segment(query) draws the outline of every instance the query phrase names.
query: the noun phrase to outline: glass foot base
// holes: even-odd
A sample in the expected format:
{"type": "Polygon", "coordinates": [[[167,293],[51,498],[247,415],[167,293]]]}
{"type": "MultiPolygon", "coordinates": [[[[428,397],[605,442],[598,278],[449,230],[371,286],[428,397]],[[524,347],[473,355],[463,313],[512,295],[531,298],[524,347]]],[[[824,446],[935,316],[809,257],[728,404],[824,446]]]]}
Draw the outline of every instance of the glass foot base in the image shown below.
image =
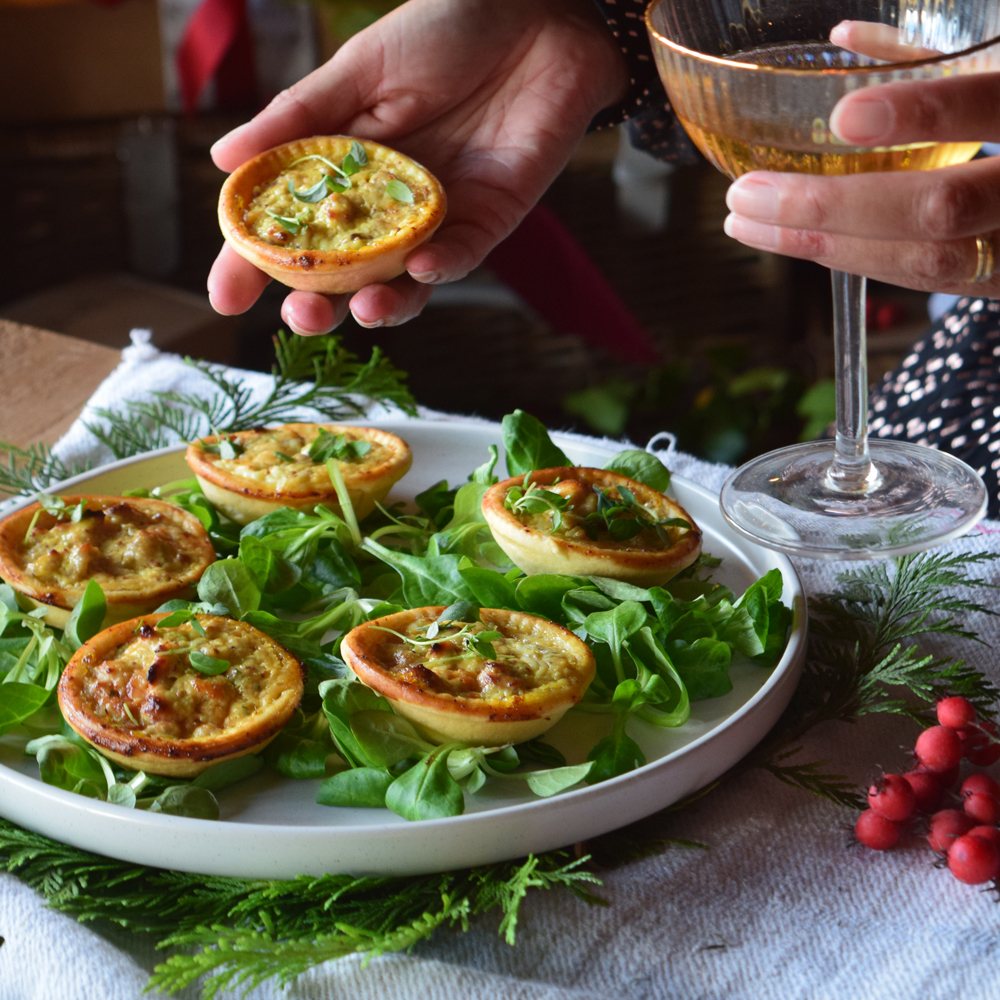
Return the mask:
{"type": "Polygon", "coordinates": [[[808,558],[857,560],[903,555],[944,543],[967,532],[986,514],[986,490],[981,478],[962,461],[946,453],[904,442],[869,440],[870,455],[878,473],[873,487],[856,494],[831,489],[826,473],[835,453],[832,440],[790,446],[758,457],[735,471],[722,487],[720,502],[725,519],[742,535],[769,548],[808,558]]]}

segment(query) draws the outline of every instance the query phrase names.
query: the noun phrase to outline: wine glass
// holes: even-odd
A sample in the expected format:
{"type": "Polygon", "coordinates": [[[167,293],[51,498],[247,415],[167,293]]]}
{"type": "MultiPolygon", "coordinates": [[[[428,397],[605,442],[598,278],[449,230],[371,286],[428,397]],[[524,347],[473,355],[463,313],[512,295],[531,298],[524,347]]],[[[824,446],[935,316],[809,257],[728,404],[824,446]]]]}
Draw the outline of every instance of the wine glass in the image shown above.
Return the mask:
{"type": "MultiPolygon", "coordinates": [[[[824,174],[934,168],[967,161],[978,151],[979,143],[915,143],[900,147],[866,148],[842,144],[829,130],[829,116],[839,99],[858,88],[900,81],[935,79],[950,75],[1000,70],[1000,5],[994,0],[719,0],[654,0],[645,17],[658,69],[677,117],[700,150],[717,168],[733,178],[755,169],[824,174]],[[828,41],[831,29],[844,20],[871,23],[860,30],[877,39],[873,49],[893,62],[839,48],[828,41]]],[[[985,513],[986,493],[982,479],[962,461],[944,452],[906,442],[868,439],[864,278],[832,270],[837,411],[835,440],[800,443],[760,456],[736,470],[723,487],[720,500],[724,516],[739,533],[769,547],[812,558],[857,559],[906,554],[947,541],[968,531],[985,513]]]]}

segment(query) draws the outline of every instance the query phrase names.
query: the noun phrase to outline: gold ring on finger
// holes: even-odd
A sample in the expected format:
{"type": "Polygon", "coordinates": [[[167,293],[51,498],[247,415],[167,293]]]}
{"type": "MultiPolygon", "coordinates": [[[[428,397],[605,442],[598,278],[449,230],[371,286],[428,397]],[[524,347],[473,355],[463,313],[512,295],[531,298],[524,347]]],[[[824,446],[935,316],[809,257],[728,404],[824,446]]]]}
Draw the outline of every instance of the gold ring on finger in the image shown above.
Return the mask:
{"type": "Polygon", "coordinates": [[[969,283],[980,283],[989,280],[993,275],[995,267],[995,251],[992,234],[975,236],[977,258],[976,263],[976,269],[974,275],[969,279],[969,283]]]}

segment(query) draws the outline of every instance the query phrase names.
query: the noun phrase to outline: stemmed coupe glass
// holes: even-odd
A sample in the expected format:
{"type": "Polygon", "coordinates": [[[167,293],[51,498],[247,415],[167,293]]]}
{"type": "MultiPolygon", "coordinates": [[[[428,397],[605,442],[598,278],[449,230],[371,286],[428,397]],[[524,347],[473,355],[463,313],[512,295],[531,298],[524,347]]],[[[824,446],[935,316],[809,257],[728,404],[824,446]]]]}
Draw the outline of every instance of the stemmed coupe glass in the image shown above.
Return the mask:
{"type": "MultiPolygon", "coordinates": [[[[859,88],[900,81],[935,79],[950,75],[1000,70],[1000,4],[995,0],[654,0],[645,16],[658,68],[675,113],[697,146],[716,167],[733,178],[755,169],[822,174],[933,168],[967,161],[978,151],[979,143],[922,143],[890,148],[862,148],[842,144],[829,130],[830,113],[840,98],[859,88]],[[842,21],[872,22],[862,30],[877,41],[867,56],[829,43],[830,30],[842,21]]],[[[915,552],[962,535],[985,514],[986,490],[978,473],[950,454],[907,442],[867,438],[867,378],[864,315],[865,278],[832,271],[837,418],[835,440],[797,444],[758,457],[736,470],[723,487],[720,503],[725,517],[739,533],[772,548],[813,558],[858,559],[915,552]]]]}

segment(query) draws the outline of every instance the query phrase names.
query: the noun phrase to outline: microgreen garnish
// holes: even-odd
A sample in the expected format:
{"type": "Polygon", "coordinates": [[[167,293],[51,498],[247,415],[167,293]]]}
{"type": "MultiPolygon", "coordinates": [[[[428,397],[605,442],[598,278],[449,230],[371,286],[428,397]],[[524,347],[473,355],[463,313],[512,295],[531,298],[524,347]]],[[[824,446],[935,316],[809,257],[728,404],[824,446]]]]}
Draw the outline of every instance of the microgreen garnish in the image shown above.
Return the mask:
{"type": "Polygon", "coordinates": [[[127,702],[123,702],[123,708],[125,713],[134,725],[138,726],[139,724],[135,718],[127,702]]]}
{"type": "Polygon", "coordinates": [[[562,526],[562,513],[569,505],[569,500],[560,494],[540,487],[534,483],[527,483],[528,473],[522,487],[513,487],[508,491],[504,501],[504,507],[516,515],[551,512],[552,522],[550,531],[555,532],[562,526]]]}
{"type": "Polygon", "coordinates": [[[311,204],[315,204],[323,200],[331,192],[341,193],[351,186],[349,179],[345,177],[340,181],[336,181],[328,175],[324,174],[316,184],[309,188],[299,191],[295,191],[294,181],[289,177],[287,190],[296,200],[311,204]]]}
{"type": "Polygon", "coordinates": [[[34,514],[28,526],[24,539],[26,545],[43,511],[53,515],[58,520],[68,519],[73,523],[79,523],[82,519],[86,509],[85,500],[81,499],[77,504],[69,508],[62,497],[39,493],[37,499],[41,506],[34,514]]]}
{"type": "Polygon", "coordinates": [[[285,453],[276,451],[275,456],[281,461],[286,463],[290,463],[294,461],[294,459],[286,454],[285,453]]]}
{"type": "Polygon", "coordinates": [[[188,655],[190,665],[195,670],[205,675],[214,676],[225,672],[230,668],[230,664],[227,660],[214,658],[198,650],[191,650],[188,655]]]}
{"type": "Polygon", "coordinates": [[[671,541],[666,529],[681,528],[690,530],[691,524],[684,518],[658,518],[638,502],[630,489],[624,486],[615,486],[619,496],[615,497],[598,487],[593,487],[598,500],[598,510],[584,518],[584,526],[591,538],[596,539],[602,527],[617,541],[624,541],[634,537],[646,528],[655,530],[660,539],[668,545],[671,541]]]}
{"type": "Polygon", "coordinates": [[[477,655],[485,659],[495,660],[497,655],[493,643],[504,636],[496,629],[485,628],[473,632],[477,625],[482,625],[479,607],[472,602],[460,601],[444,609],[436,620],[423,627],[424,637],[409,636],[383,626],[371,625],[373,629],[391,633],[409,645],[417,647],[434,645],[444,640],[458,643],[462,650],[457,659],[477,655]],[[445,635],[440,631],[445,628],[458,630],[445,635]]]}
{"type": "Polygon", "coordinates": [[[399,202],[410,204],[414,204],[414,195],[410,188],[404,183],[397,179],[392,179],[386,185],[385,191],[388,196],[399,202]]]}
{"type": "Polygon", "coordinates": [[[362,439],[350,440],[343,434],[333,434],[325,429],[321,428],[316,438],[312,441],[306,453],[313,462],[324,463],[332,459],[339,461],[348,461],[352,459],[359,459],[368,453],[371,449],[371,443],[362,439]]]}
{"type": "Polygon", "coordinates": [[[342,163],[342,169],[344,174],[351,175],[355,173],[363,166],[367,165],[368,160],[367,153],[363,146],[357,140],[353,141],[349,152],[345,157],[342,163]]]}
{"type": "Polygon", "coordinates": [[[308,222],[303,216],[297,217],[285,217],[273,212],[269,209],[265,209],[265,213],[280,224],[284,228],[293,235],[298,235],[301,229],[308,226],[308,222]]]}

